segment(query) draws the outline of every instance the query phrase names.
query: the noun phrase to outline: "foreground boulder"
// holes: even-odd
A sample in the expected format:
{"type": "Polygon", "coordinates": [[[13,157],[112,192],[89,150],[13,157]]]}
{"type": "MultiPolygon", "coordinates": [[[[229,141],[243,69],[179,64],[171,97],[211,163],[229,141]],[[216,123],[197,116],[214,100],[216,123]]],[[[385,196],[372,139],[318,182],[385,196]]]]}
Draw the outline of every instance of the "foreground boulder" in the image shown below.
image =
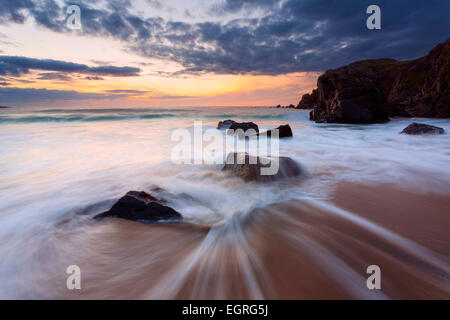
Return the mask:
{"type": "Polygon", "coordinates": [[[391,116],[412,117],[431,117],[446,118],[450,117],[450,91],[449,87],[450,53],[450,39],[432,50],[427,56],[412,61],[398,61],[391,59],[386,59],[359,61],[338,69],[328,71],[318,79],[318,89],[310,95],[304,95],[298,106],[305,108],[314,107],[309,118],[317,122],[340,123],[374,123],[387,122],[391,116]]]}
{"type": "Polygon", "coordinates": [[[414,135],[431,134],[444,134],[445,130],[442,128],[430,125],[416,123],[412,123],[412,124],[405,128],[401,133],[404,134],[414,135]]]}
{"type": "Polygon", "coordinates": [[[278,130],[278,134],[280,139],[283,138],[293,137],[293,133],[291,127],[288,125],[283,125],[276,128],[277,129],[268,130],[268,131],[257,134],[257,136],[266,135],[269,137],[272,137],[274,133],[273,134],[274,130],[278,130]]]}
{"type": "Polygon", "coordinates": [[[224,171],[229,171],[236,176],[241,178],[247,182],[253,181],[260,182],[268,182],[299,176],[302,172],[301,168],[295,161],[288,157],[270,158],[263,158],[250,155],[246,153],[230,153],[227,157],[226,162],[222,169],[224,171]]]}
{"type": "Polygon", "coordinates": [[[159,200],[146,192],[130,191],[123,197],[107,212],[97,215],[94,219],[100,219],[110,217],[119,218],[147,223],[151,223],[166,220],[183,220],[182,216],[178,212],[171,208],[166,206],[165,205],[163,200],[159,200]]]}

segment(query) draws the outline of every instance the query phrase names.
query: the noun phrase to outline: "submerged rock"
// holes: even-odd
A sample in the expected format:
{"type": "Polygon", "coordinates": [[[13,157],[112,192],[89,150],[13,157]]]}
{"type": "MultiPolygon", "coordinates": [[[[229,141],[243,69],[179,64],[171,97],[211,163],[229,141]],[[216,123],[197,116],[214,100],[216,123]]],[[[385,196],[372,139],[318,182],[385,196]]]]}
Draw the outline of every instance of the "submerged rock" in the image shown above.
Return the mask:
{"type": "Polygon", "coordinates": [[[130,191],[123,197],[107,212],[97,215],[94,219],[100,219],[110,217],[120,218],[140,222],[149,223],[166,220],[183,220],[182,215],[173,209],[165,205],[164,200],[160,200],[145,192],[130,191]]]}
{"type": "Polygon", "coordinates": [[[302,172],[301,168],[293,159],[286,157],[281,157],[277,158],[269,157],[265,158],[253,156],[246,153],[230,153],[227,157],[226,163],[221,170],[230,171],[230,172],[246,181],[268,182],[299,176],[302,172]]]}
{"type": "Polygon", "coordinates": [[[444,134],[445,130],[442,128],[430,125],[416,123],[412,123],[412,124],[405,128],[401,133],[402,134],[416,135],[427,134],[444,134]]]}

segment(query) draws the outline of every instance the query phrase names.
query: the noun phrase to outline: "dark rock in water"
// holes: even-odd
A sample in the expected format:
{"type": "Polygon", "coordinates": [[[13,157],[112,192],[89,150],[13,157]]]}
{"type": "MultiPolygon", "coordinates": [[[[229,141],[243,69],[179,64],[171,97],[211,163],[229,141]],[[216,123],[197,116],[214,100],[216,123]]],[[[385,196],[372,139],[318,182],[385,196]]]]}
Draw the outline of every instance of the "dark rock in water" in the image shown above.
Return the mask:
{"type": "Polygon", "coordinates": [[[183,220],[181,214],[169,207],[165,206],[163,201],[157,199],[151,195],[145,192],[130,191],[115,204],[109,211],[96,216],[95,219],[100,219],[110,217],[120,218],[140,222],[149,223],[166,220],[183,220]]]}
{"type": "Polygon", "coordinates": [[[268,131],[257,134],[257,136],[266,135],[269,137],[272,137],[273,133],[274,130],[278,130],[278,134],[280,139],[282,138],[293,137],[293,133],[291,127],[288,125],[282,125],[275,129],[269,130],[268,131]]]}
{"type": "Polygon", "coordinates": [[[0,106],[0,108],[6,109],[4,108],[10,108],[6,106],[0,106]]]}
{"type": "Polygon", "coordinates": [[[318,88],[310,95],[305,95],[299,104],[298,108],[305,108],[314,107],[309,118],[317,122],[340,123],[378,123],[388,121],[390,116],[415,117],[429,117],[446,118],[450,117],[450,79],[449,75],[450,65],[450,39],[436,47],[426,56],[415,60],[407,61],[398,61],[391,59],[386,59],[359,61],[338,69],[328,71],[318,79],[318,88]]]}
{"type": "Polygon", "coordinates": [[[248,136],[259,133],[259,129],[257,125],[255,123],[251,122],[247,122],[239,123],[233,120],[227,120],[223,121],[220,121],[218,124],[217,129],[224,129],[233,130],[231,131],[227,131],[227,133],[231,135],[234,134],[238,134],[243,137],[248,136]]]}
{"type": "Polygon", "coordinates": [[[297,106],[296,108],[299,109],[312,109],[318,105],[320,100],[319,94],[319,90],[318,89],[314,89],[312,93],[313,94],[307,94],[303,95],[301,100],[297,106]]]}
{"type": "Polygon", "coordinates": [[[242,130],[245,132],[249,130],[253,130],[257,132],[255,133],[259,133],[259,126],[252,122],[248,122],[240,123],[234,122],[230,127],[229,129],[232,130],[236,131],[238,130],[242,130]]]}
{"type": "Polygon", "coordinates": [[[445,130],[442,128],[434,126],[423,124],[416,123],[412,123],[412,124],[405,128],[401,133],[404,134],[414,135],[429,134],[444,134],[445,130]]]}
{"type": "Polygon", "coordinates": [[[271,158],[265,158],[253,156],[246,153],[230,153],[227,157],[226,162],[222,169],[222,170],[231,172],[245,181],[269,182],[298,176],[302,173],[301,167],[293,160],[287,157],[271,158]]]}
{"type": "MultiPolygon", "coordinates": [[[[278,130],[279,134],[279,138],[282,138],[293,137],[293,133],[291,127],[288,125],[282,125],[275,129],[276,130],[278,130]]],[[[274,130],[271,130],[267,132],[268,137],[269,136],[272,136],[272,131],[274,130]]]]}
{"type": "Polygon", "coordinates": [[[278,105],[277,104],[276,108],[293,109],[297,108],[296,107],[295,105],[291,104],[286,106],[278,105]]]}
{"type": "Polygon", "coordinates": [[[231,120],[227,120],[223,121],[220,121],[218,124],[217,129],[229,129],[231,126],[232,125],[236,123],[235,121],[231,120]]]}

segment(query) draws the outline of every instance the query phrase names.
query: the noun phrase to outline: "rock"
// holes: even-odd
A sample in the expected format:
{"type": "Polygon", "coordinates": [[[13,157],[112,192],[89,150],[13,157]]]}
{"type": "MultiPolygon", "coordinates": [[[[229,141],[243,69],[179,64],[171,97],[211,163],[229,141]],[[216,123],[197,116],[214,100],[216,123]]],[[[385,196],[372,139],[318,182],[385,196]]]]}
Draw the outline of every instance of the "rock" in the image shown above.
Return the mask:
{"type": "Polygon", "coordinates": [[[257,133],[259,133],[259,129],[257,125],[255,123],[251,122],[240,123],[234,122],[230,127],[229,129],[232,130],[236,131],[239,130],[243,130],[245,134],[248,130],[253,130],[257,133]]]}
{"type": "Polygon", "coordinates": [[[235,121],[231,120],[227,120],[223,121],[220,121],[218,124],[217,129],[229,129],[231,126],[232,125],[236,123],[235,121]]]}
{"type": "Polygon", "coordinates": [[[120,218],[135,221],[147,223],[151,223],[166,220],[183,220],[182,216],[178,212],[171,208],[166,206],[164,200],[159,200],[146,192],[130,191],[123,197],[107,212],[97,215],[94,219],[100,219],[110,217],[120,218]]]}
{"type": "Polygon", "coordinates": [[[246,153],[230,153],[227,157],[226,162],[222,169],[222,170],[231,172],[245,181],[268,182],[299,176],[302,172],[301,168],[295,161],[288,157],[270,158],[263,158],[250,155],[246,153]],[[269,172],[269,168],[274,168],[273,172],[269,172]]]}
{"type": "Polygon", "coordinates": [[[391,59],[368,60],[356,62],[341,68],[328,71],[318,79],[318,90],[310,95],[305,95],[299,104],[299,108],[314,107],[310,114],[310,119],[318,122],[341,123],[377,123],[389,121],[389,117],[395,116],[410,117],[431,117],[446,118],[450,117],[449,63],[450,57],[450,39],[431,50],[427,56],[412,61],[398,61],[391,59]]]}
{"type": "Polygon", "coordinates": [[[274,130],[278,130],[279,137],[280,139],[282,138],[293,137],[293,133],[291,127],[287,124],[288,125],[283,125],[278,127],[275,129],[269,130],[265,132],[261,133],[258,133],[257,136],[266,135],[269,137],[271,137],[273,133],[274,130]]]}
{"type": "MultiPolygon", "coordinates": [[[[288,125],[283,125],[276,128],[278,130],[279,134],[279,138],[282,138],[293,137],[293,133],[291,127],[288,125]]],[[[272,132],[270,130],[268,133],[269,136],[272,136],[272,132]]]]}
{"type": "Polygon", "coordinates": [[[280,105],[278,105],[274,108],[278,108],[291,109],[295,109],[296,107],[295,105],[291,104],[287,106],[283,106],[279,104],[280,105]]]}
{"type": "Polygon", "coordinates": [[[405,128],[401,133],[404,134],[414,135],[431,134],[444,134],[445,130],[442,128],[430,125],[416,123],[412,123],[412,124],[405,128]]]}
{"type": "Polygon", "coordinates": [[[251,122],[247,122],[239,123],[233,120],[226,120],[224,121],[220,121],[218,124],[217,129],[227,129],[236,131],[237,130],[243,130],[245,134],[247,132],[245,131],[252,129],[257,133],[259,133],[259,129],[257,125],[255,123],[251,122]]]}
{"type": "Polygon", "coordinates": [[[312,93],[313,94],[307,94],[303,95],[301,100],[297,106],[296,108],[299,109],[312,109],[318,105],[319,103],[319,91],[318,89],[314,89],[312,93]]]}
{"type": "Polygon", "coordinates": [[[320,100],[319,104],[313,108],[309,119],[319,122],[350,123],[359,123],[363,124],[388,122],[389,118],[389,109],[382,92],[378,87],[374,76],[370,70],[363,69],[355,65],[351,66],[329,71],[320,77],[318,81],[320,100]]]}

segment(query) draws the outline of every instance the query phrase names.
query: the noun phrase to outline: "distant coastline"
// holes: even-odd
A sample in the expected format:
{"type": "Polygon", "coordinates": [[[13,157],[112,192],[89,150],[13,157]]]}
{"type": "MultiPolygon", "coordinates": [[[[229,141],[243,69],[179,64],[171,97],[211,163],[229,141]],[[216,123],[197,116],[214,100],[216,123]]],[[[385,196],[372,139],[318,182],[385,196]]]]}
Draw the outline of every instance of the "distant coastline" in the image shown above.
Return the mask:
{"type": "Polygon", "coordinates": [[[8,108],[10,107],[5,106],[0,106],[0,108],[5,108],[3,109],[8,108]]]}

